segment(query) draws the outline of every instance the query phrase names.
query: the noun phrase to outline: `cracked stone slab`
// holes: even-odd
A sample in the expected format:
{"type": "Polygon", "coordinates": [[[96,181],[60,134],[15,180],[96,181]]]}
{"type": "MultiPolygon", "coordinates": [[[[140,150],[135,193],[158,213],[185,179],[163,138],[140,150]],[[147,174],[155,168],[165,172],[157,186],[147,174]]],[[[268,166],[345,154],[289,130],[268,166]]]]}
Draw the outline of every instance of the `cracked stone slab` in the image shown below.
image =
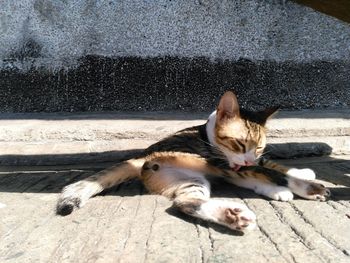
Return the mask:
{"type": "Polygon", "coordinates": [[[330,158],[307,158],[282,161],[287,165],[299,167],[311,167],[316,171],[319,180],[333,191],[333,197],[326,202],[309,201],[296,198],[290,202],[277,202],[257,195],[250,191],[218,182],[213,185],[213,197],[229,199],[248,205],[257,215],[258,228],[243,235],[238,234],[223,227],[184,215],[170,208],[172,202],[163,197],[148,194],[139,182],[132,181],[113,188],[90,200],[85,207],[66,217],[55,216],[54,210],[59,191],[65,185],[90,175],[103,168],[101,164],[96,165],[92,164],[79,166],[54,166],[2,167],[0,174],[0,201],[4,206],[0,209],[1,217],[0,240],[0,262],[7,262],[229,262],[335,262],[349,262],[350,258],[349,252],[350,236],[349,219],[346,215],[350,212],[349,156],[344,156],[340,159],[330,158]]]}

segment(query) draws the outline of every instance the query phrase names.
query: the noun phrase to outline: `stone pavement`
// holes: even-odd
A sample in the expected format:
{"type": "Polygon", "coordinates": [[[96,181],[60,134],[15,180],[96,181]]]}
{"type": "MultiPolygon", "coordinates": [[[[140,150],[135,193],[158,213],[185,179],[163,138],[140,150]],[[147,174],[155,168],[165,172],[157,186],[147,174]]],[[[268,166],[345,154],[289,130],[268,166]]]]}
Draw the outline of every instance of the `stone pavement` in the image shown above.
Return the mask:
{"type": "Polygon", "coordinates": [[[320,202],[297,199],[287,203],[272,201],[244,189],[218,182],[213,185],[213,197],[218,198],[227,198],[245,203],[258,215],[258,229],[242,235],[222,227],[183,215],[171,209],[171,202],[160,196],[149,195],[139,182],[132,181],[109,190],[90,200],[85,207],[66,217],[56,216],[54,212],[57,196],[63,186],[92,174],[130,154],[179,129],[202,123],[208,114],[121,113],[87,114],[0,114],[0,262],[177,262],[350,262],[350,110],[316,111],[282,112],[269,124],[270,156],[291,158],[279,161],[291,166],[313,168],[322,182],[333,192],[331,198],[325,202],[320,202]],[[332,156],[293,158],[298,156],[323,155],[332,152],[332,156]]]}
{"type": "Polygon", "coordinates": [[[54,210],[58,193],[63,186],[92,174],[110,164],[98,164],[62,166],[33,166],[1,167],[0,178],[0,213],[1,217],[0,262],[196,262],[350,262],[350,156],[318,157],[289,160],[283,160],[284,164],[314,168],[322,182],[331,189],[333,195],[327,202],[321,202],[298,199],[288,202],[271,201],[246,190],[218,182],[213,187],[213,197],[218,198],[229,198],[246,204],[257,214],[258,228],[243,235],[220,226],[185,216],[170,208],[171,202],[160,196],[149,195],[139,182],[129,182],[105,192],[89,201],[85,207],[66,217],[56,216],[54,210]]]}

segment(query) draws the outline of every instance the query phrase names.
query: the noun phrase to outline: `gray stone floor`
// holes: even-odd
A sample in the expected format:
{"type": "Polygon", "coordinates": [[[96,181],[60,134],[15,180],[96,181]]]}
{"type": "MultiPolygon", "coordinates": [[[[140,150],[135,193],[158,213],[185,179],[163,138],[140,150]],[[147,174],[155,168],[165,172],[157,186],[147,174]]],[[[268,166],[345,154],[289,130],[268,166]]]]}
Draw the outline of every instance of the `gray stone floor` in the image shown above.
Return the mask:
{"type": "Polygon", "coordinates": [[[242,235],[219,226],[185,216],[170,208],[171,202],[160,196],[149,195],[138,181],[125,183],[90,200],[85,207],[66,217],[56,216],[54,212],[55,204],[60,189],[67,184],[85,177],[103,168],[106,165],[62,166],[0,167],[0,216],[1,220],[0,237],[0,262],[200,262],[350,262],[350,156],[338,156],[284,160],[285,164],[313,168],[322,182],[331,189],[333,195],[327,202],[320,202],[297,199],[291,202],[280,202],[268,200],[249,191],[218,182],[213,187],[213,197],[218,198],[228,198],[243,202],[256,212],[258,220],[258,229],[242,235]]]}

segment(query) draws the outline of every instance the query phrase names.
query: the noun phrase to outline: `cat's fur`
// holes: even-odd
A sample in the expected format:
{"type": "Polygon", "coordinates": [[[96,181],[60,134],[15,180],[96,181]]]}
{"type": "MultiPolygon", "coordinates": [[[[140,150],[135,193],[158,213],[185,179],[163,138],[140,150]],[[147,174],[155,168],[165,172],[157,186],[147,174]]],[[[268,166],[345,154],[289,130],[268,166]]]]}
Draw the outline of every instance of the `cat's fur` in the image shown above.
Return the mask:
{"type": "Polygon", "coordinates": [[[88,199],[106,189],[132,178],[137,178],[143,181],[144,185],[150,192],[168,197],[174,201],[174,206],[186,214],[223,225],[236,230],[243,230],[255,228],[256,218],[253,212],[238,202],[211,199],[209,177],[216,176],[223,177],[227,182],[250,189],[275,200],[288,201],[293,199],[293,193],[304,198],[314,200],[324,200],[329,195],[329,191],[324,186],[311,181],[316,178],[314,172],[309,169],[288,168],[267,160],[261,157],[266,143],[266,134],[264,126],[267,120],[277,109],[273,108],[258,112],[253,112],[240,109],[235,95],[230,91],[225,93],[221,99],[216,111],[211,114],[206,124],[183,130],[152,145],[139,157],[120,163],[115,166],[100,172],[81,181],[69,185],[64,188],[57,204],[57,213],[63,215],[70,214],[75,207],[81,208],[88,199]]]}

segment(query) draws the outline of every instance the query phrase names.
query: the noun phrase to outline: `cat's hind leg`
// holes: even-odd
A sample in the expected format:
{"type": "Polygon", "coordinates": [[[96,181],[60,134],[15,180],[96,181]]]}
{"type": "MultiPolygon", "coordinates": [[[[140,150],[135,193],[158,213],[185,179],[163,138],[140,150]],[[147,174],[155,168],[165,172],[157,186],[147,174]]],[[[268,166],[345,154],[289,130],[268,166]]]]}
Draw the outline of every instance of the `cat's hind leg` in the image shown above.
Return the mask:
{"type": "Polygon", "coordinates": [[[135,178],[139,176],[141,171],[141,168],[144,162],[144,159],[130,159],[132,160],[125,161],[107,169],[101,171],[87,178],[64,187],[59,197],[56,207],[56,213],[60,215],[67,215],[71,213],[74,208],[79,208],[83,206],[89,198],[113,186],[121,183],[129,179],[135,178]]]}
{"type": "Polygon", "coordinates": [[[231,229],[242,231],[252,229],[256,226],[256,215],[244,205],[236,202],[224,200],[214,199],[210,199],[210,185],[204,176],[203,171],[199,171],[188,169],[186,163],[183,167],[180,161],[189,162],[189,155],[185,156],[172,156],[170,162],[167,162],[166,156],[145,162],[142,171],[141,177],[146,187],[152,192],[163,195],[173,200],[174,207],[191,216],[223,225],[231,229]]]}

